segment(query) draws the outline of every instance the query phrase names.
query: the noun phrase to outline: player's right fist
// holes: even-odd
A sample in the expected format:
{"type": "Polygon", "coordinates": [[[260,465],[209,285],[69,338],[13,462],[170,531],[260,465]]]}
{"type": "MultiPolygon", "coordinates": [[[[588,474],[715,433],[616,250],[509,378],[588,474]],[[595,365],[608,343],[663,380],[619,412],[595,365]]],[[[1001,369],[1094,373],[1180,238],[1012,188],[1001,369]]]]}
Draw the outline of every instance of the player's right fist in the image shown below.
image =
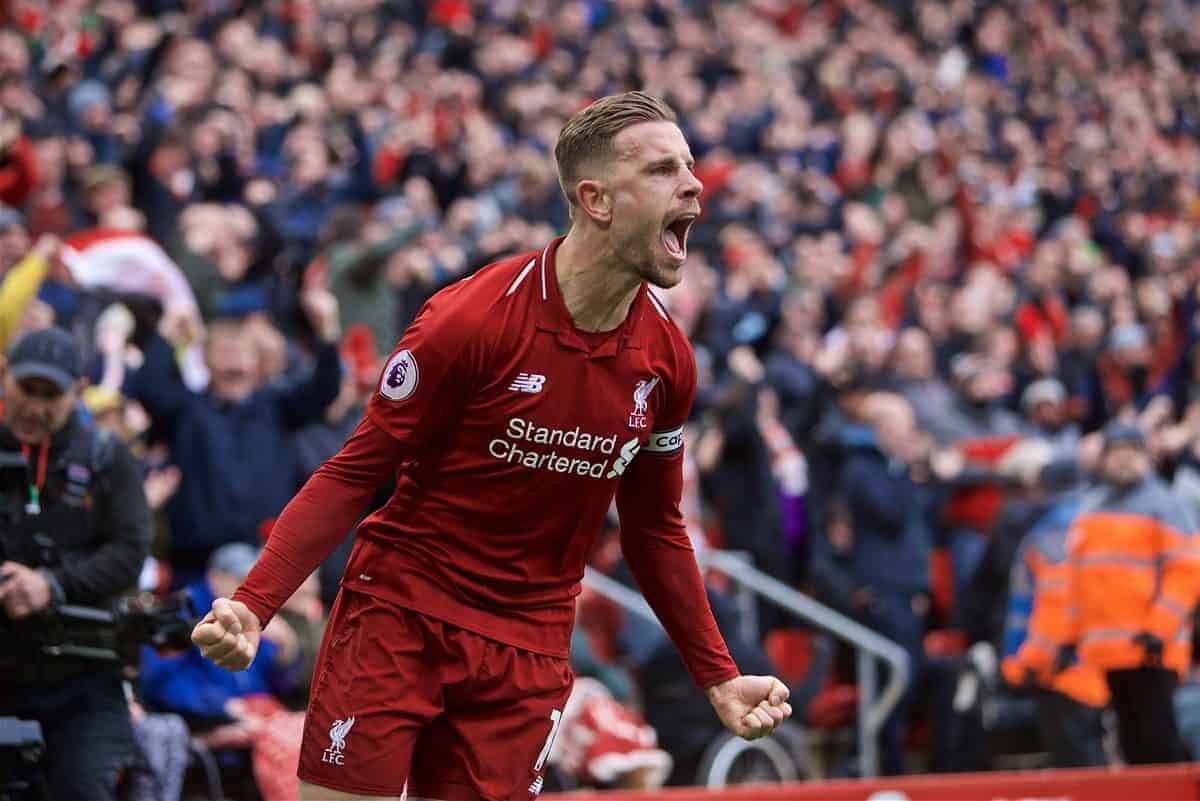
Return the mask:
{"type": "Polygon", "coordinates": [[[217,665],[228,670],[237,671],[246,669],[254,660],[261,637],[261,624],[257,617],[244,603],[224,598],[216,598],[209,613],[195,627],[191,636],[192,642],[200,649],[202,656],[211,660],[217,665]]]}
{"type": "Polygon", "coordinates": [[[706,694],[718,716],[727,729],[746,740],[753,740],[770,734],[785,720],[791,716],[792,708],[787,702],[790,693],[787,687],[778,679],[772,676],[752,676],[742,675],[708,688],[706,694]]]}

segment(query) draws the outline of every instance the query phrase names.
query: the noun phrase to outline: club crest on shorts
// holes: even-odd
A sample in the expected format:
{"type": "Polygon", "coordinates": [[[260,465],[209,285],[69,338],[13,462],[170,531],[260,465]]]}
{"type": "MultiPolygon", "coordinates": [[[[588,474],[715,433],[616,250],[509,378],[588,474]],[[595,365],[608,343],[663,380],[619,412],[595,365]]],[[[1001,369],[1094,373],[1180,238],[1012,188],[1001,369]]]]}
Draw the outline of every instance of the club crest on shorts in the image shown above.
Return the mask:
{"type": "Polygon", "coordinates": [[[345,739],[355,722],[355,717],[351,716],[346,719],[340,719],[335,721],[329,730],[330,746],[323,751],[322,761],[331,764],[344,765],[344,757],[343,752],[346,746],[345,739]]]}
{"type": "Polygon", "coordinates": [[[395,354],[388,362],[381,377],[380,394],[393,401],[405,400],[413,394],[417,386],[419,378],[419,371],[415,359],[410,351],[406,349],[395,354]]]}
{"type": "Polygon", "coordinates": [[[638,381],[633,392],[634,406],[628,420],[628,427],[634,429],[643,429],[647,427],[647,402],[650,394],[659,382],[659,378],[655,376],[651,378],[638,381]]]}

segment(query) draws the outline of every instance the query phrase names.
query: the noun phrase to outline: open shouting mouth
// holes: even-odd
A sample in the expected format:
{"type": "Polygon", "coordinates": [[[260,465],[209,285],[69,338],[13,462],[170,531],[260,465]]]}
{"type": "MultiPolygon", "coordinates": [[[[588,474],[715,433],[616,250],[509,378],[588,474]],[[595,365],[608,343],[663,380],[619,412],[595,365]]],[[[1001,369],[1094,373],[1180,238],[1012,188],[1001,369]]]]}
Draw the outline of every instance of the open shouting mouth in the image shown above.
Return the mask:
{"type": "Polygon", "coordinates": [[[662,234],[662,242],[669,255],[682,262],[686,257],[688,232],[698,215],[694,213],[687,213],[677,217],[665,225],[662,234]]]}

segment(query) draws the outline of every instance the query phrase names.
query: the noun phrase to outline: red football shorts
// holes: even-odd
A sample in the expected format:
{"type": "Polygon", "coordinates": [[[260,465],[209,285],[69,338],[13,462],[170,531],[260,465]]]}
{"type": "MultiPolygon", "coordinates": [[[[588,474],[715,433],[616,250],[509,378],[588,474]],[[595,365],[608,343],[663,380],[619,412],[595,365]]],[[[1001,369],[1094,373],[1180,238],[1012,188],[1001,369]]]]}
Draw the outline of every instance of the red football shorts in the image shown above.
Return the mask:
{"type": "Polygon", "coordinates": [[[332,609],[314,673],[297,775],[304,781],[343,792],[399,796],[407,783],[409,795],[443,801],[532,801],[542,789],[542,775],[574,679],[568,660],[524,651],[344,587],[332,609]]]}

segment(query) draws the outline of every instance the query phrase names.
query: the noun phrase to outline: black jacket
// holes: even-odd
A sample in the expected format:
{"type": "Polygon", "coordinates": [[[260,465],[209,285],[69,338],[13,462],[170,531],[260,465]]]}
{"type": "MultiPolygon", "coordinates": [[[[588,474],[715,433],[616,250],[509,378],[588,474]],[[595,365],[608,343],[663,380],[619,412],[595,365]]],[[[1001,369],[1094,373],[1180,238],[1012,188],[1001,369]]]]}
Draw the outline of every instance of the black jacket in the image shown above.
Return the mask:
{"type": "Polygon", "coordinates": [[[960,625],[966,634],[969,643],[982,642],[1000,644],[1004,631],[1012,569],[1018,551],[1025,537],[1053,505],[1047,500],[1035,500],[1020,497],[1008,499],[1001,509],[995,526],[979,563],[965,588],[959,605],[960,625]]]}
{"type": "Polygon", "coordinates": [[[0,424],[0,558],[47,569],[61,593],[60,602],[89,606],[109,606],[135,585],[150,545],[151,516],[144,493],[139,466],[126,446],[112,435],[84,424],[74,412],[65,426],[50,439],[45,480],[40,496],[40,514],[28,513],[29,485],[36,478],[39,447],[30,447],[27,466],[21,463],[21,445],[7,428],[0,424]]]}
{"type": "Polygon", "coordinates": [[[928,562],[938,501],[938,488],[916,482],[910,477],[908,466],[891,461],[881,450],[874,432],[857,425],[845,425],[840,434],[844,452],[836,493],[845,503],[852,532],[849,543],[839,549],[830,538],[827,524],[813,540],[810,577],[824,600],[841,609],[849,609],[853,592],[867,587],[875,593],[909,598],[929,590],[928,562]]]}

